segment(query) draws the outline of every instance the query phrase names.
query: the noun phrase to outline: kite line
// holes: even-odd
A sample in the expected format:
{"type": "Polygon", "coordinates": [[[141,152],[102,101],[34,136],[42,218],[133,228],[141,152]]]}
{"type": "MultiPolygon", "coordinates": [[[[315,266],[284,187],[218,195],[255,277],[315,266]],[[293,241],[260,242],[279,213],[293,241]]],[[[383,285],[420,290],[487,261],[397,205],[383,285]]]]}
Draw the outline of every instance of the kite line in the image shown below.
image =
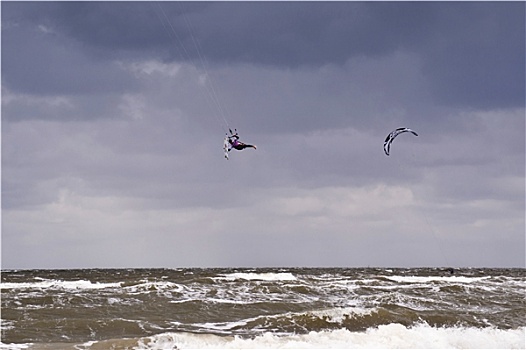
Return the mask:
{"type": "Polygon", "coordinates": [[[194,51],[199,60],[194,60],[193,56],[182,38],[178,34],[171,21],[161,4],[157,2],[157,7],[159,11],[155,11],[156,14],[168,35],[177,52],[178,52],[182,61],[189,61],[197,73],[201,73],[204,77],[203,85],[206,91],[206,94],[200,89],[205,98],[212,108],[214,116],[225,133],[230,129],[225,110],[218,96],[217,90],[207,68],[208,64],[198,41],[195,36],[191,23],[185,11],[181,8],[181,12],[185,22],[187,32],[191,39],[194,51]]]}

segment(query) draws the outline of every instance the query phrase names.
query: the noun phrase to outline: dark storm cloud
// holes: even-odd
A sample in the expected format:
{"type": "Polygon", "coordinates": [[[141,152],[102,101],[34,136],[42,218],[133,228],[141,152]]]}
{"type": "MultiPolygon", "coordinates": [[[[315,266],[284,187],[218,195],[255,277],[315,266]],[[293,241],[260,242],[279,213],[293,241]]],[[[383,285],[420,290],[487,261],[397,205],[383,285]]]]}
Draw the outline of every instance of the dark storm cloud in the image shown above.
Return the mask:
{"type": "Polygon", "coordinates": [[[188,60],[198,63],[201,57],[195,47],[197,42],[207,62],[211,64],[247,63],[294,69],[303,66],[320,67],[329,64],[343,64],[353,57],[377,57],[405,51],[415,54],[422,60],[422,68],[437,102],[447,105],[464,106],[486,109],[524,105],[525,50],[524,15],[525,5],[521,2],[488,2],[450,3],[419,2],[201,2],[63,2],[30,3],[3,3],[2,23],[43,25],[72,40],[78,46],[58,47],[52,42],[28,37],[27,29],[8,28],[3,30],[4,56],[4,81],[10,86],[35,92],[43,80],[49,79],[60,92],[81,90],[78,80],[83,80],[82,89],[110,88],[126,89],[131,83],[114,71],[102,85],[93,81],[108,76],[108,68],[102,70],[100,61],[132,59],[138,57],[165,60],[188,60]],[[85,75],[69,74],[83,64],[85,75]],[[19,61],[12,57],[15,50],[25,54],[16,56],[19,61]]]}
{"type": "Polygon", "coordinates": [[[132,91],[137,88],[136,82],[130,74],[125,74],[116,62],[102,61],[88,57],[79,52],[79,45],[59,38],[52,34],[46,34],[33,29],[26,28],[19,30],[12,36],[14,28],[8,28],[2,32],[2,85],[12,91],[40,95],[72,95],[132,91]]]}
{"type": "Polygon", "coordinates": [[[120,92],[134,90],[137,86],[133,78],[129,74],[125,74],[116,62],[104,60],[83,54],[83,44],[73,41],[43,24],[31,26],[26,26],[20,23],[9,25],[3,21],[2,38],[2,85],[12,91],[40,95],[70,95],[120,92]]]}
{"type": "Polygon", "coordinates": [[[55,31],[71,37],[85,45],[89,45],[91,49],[99,47],[105,50],[105,54],[121,50],[147,50],[153,47],[166,44],[167,40],[164,36],[158,36],[163,27],[159,27],[159,22],[152,3],[146,2],[102,2],[97,1],[85,2],[75,2],[62,1],[58,2],[8,2],[2,4],[3,11],[2,16],[3,22],[19,25],[29,26],[33,24],[46,26],[55,31]]]}
{"type": "Polygon", "coordinates": [[[304,65],[344,64],[349,58],[362,56],[375,57],[401,50],[416,53],[422,60],[423,71],[429,78],[429,85],[439,103],[458,106],[469,106],[477,108],[494,108],[524,105],[525,85],[525,34],[524,3],[407,3],[403,2],[383,3],[243,3],[213,4],[215,11],[209,10],[192,16],[199,36],[204,39],[204,46],[212,58],[224,61],[258,62],[262,64],[293,68],[304,65]],[[225,28],[216,24],[229,22],[225,28]]]}
{"type": "Polygon", "coordinates": [[[375,57],[388,55],[398,51],[406,51],[414,54],[421,59],[422,68],[437,102],[447,105],[488,109],[504,107],[520,107],[524,105],[525,87],[525,8],[524,3],[427,3],[403,2],[381,3],[344,2],[332,3],[304,2],[287,2],[283,3],[214,3],[188,15],[198,37],[206,51],[207,57],[220,62],[248,62],[287,68],[296,68],[300,66],[321,66],[329,64],[342,64],[355,57],[375,57]]]}
{"type": "Polygon", "coordinates": [[[388,3],[377,6],[364,3],[345,2],[331,3],[309,2],[286,2],[284,3],[238,3],[215,4],[200,14],[193,14],[192,19],[202,31],[211,33],[204,46],[210,49],[211,55],[225,60],[238,60],[291,68],[303,65],[320,66],[333,63],[342,64],[352,57],[362,55],[384,55],[392,52],[415,41],[421,41],[426,31],[413,29],[421,27],[421,23],[433,16],[432,12],[422,7],[420,17],[411,16],[415,11],[404,11],[405,6],[399,7],[388,3]],[[224,28],[216,25],[228,21],[229,25],[224,28]]]}
{"type": "Polygon", "coordinates": [[[395,4],[372,5],[365,3],[275,2],[189,2],[50,2],[7,5],[3,20],[21,20],[46,25],[94,49],[98,48],[101,54],[111,55],[143,51],[150,54],[158,54],[160,49],[186,52],[172,52],[173,59],[197,59],[198,55],[193,40],[197,40],[211,62],[232,63],[255,63],[292,68],[302,65],[323,65],[329,63],[343,64],[353,55],[381,55],[424,40],[427,31],[433,30],[423,25],[434,22],[434,8],[419,5],[395,4]]]}
{"type": "Polygon", "coordinates": [[[441,7],[442,19],[441,24],[422,51],[424,73],[431,81],[431,88],[436,94],[438,101],[451,105],[474,107],[485,109],[504,107],[522,107],[525,103],[525,54],[526,50],[525,25],[525,2],[508,3],[490,2],[476,3],[455,4],[441,7]]]}

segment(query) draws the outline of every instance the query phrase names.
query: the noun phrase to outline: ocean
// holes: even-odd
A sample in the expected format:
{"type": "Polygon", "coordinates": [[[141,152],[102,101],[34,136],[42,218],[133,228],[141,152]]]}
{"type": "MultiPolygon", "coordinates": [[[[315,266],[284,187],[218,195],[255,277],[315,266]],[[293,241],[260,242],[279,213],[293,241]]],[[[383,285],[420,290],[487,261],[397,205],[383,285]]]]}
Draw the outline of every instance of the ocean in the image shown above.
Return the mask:
{"type": "Polygon", "coordinates": [[[1,349],[248,349],[300,348],[305,349],[336,348],[360,349],[379,348],[493,348],[524,349],[526,326],[526,270],[477,268],[456,269],[428,268],[237,268],[190,269],[97,269],[43,270],[3,270],[1,276],[1,349]]]}

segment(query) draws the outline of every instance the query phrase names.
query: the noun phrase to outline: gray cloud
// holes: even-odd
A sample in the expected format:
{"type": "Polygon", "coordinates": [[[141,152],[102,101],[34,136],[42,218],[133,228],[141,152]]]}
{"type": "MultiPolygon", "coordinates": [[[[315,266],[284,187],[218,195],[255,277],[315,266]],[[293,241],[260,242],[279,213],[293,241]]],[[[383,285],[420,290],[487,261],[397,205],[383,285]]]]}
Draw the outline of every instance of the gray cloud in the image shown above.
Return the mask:
{"type": "Polygon", "coordinates": [[[16,92],[44,95],[110,94],[115,92],[132,91],[138,86],[132,77],[123,73],[116,62],[108,61],[102,61],[96,58],[87,56],[82,52],[81,45],[57,34],[44,32],[36,27],[11,27],[3,30],[3,44],[5,48],[2,52],[2,63],[9,68],[2,71],[2,79],[4,86],[16,92]]]}

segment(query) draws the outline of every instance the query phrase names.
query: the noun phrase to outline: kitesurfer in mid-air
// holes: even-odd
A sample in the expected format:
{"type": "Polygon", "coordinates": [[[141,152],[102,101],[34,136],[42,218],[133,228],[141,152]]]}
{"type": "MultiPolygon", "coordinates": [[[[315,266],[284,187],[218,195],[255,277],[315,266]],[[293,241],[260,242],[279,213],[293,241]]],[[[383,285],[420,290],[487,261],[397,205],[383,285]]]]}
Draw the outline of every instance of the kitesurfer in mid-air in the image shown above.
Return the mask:
{"type": "Polygon", "coordinates": [[[228,152],[232,151],[231,150],[231,149],[242,150],[246,148],[252,148],[256,149],[255,145],[246,144],[242,142],[239,141],[239,137],[237,131],[234,134],[230,129],[231,135],[232,136],[228,136],[228,140],[229,146],[228,152]]]}

